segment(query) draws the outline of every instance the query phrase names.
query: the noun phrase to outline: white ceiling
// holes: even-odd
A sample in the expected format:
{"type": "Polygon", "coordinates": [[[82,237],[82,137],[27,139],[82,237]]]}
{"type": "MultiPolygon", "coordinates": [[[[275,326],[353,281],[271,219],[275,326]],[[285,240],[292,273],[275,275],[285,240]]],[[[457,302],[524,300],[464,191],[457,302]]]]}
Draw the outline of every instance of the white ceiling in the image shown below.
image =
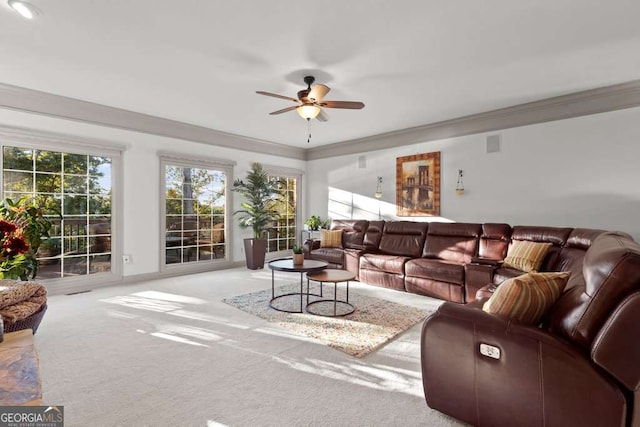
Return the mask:
{"type": "Polygon", "coordinates": [[[538,0],[532,1],[496,0],[352,0],[348,1],[252,0],[63,0],[30,0],[44,13],[35,22],[20,18],[3,1],[0,10],[0,82],[189,123],[244,136],[304,148],[350,140],[640,78],[640,0],[538,0]],[[328,110],[329,122],[312,121],[312,141],[307,144],[307,123],[293,112],[271,117],[268,113],[292,105],[288,101],[256,95],[256,89],[293,96],[305,86],[301,78],[309,73],[332,89],[325,99],[363,101],[367,106],[362,110],[328,110]]]}

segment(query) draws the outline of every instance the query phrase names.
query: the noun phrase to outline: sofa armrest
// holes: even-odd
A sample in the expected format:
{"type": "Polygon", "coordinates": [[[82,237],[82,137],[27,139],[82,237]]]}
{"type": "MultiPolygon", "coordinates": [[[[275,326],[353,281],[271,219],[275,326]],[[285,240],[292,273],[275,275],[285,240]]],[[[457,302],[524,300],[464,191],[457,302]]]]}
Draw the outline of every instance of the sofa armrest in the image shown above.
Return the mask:
{"type": "Polygon", "coordinates": [[[307,254],[311,251],[320,248],[320,240],[308,239],[304,242],[303,247],[303,252],[307,254]]]}
{"type": "Polygon", "coordinates": [[[478,257],[474,257],[471,259],[471,263],[476,264],[487,265],[497,267],[501,266],[503,264],[503,260],[497,260],[486,258],[478,257]]]}
{"type": "Polygon", "coordinates": [[[640,340],[638,340],[638,324],[640,324],[640,292],[636,292],[625,298],[611,315],[594,340],[591,350],[591,356],[595,363],[607,371],[630,390],[635,391],[640,390],[640,364],[629,362],[640,360],[640,340]]]}
{"type": "Polygon", "coordinates": [[[515,419],[521,425],[625,425],[627,404],[623,393],[612,379],[595,367],[580,349],[536,327],[527,326],[486,313],[477,308],[451,303],[445,303],[424,322],[421,339],[421,356],[423,383],[427,404],[431,407],[474,425],[512,425],[515,419]]]}

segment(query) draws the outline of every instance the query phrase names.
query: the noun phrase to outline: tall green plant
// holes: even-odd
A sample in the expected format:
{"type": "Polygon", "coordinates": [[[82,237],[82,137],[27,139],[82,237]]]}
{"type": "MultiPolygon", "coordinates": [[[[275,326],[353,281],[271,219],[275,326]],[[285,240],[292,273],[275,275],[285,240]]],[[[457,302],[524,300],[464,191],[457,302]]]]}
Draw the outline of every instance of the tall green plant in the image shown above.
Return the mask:
{"type": "Polygon", "coordinates": [[[245,200],[241,204],[242,209],[234,212],[234,215],[239,215],[239,224],[241,228],[252,228],[254,238],[263,238],[266,232],[280,216],[279,212],[277,208],[283,197],[282,191],[283,183],[279,179],[270,178],[260,163],[254,162],[251,166],[251,170],[246,174],[246,180],[236,179],[233,184],[232,190],[243,196],[245,200]]]}

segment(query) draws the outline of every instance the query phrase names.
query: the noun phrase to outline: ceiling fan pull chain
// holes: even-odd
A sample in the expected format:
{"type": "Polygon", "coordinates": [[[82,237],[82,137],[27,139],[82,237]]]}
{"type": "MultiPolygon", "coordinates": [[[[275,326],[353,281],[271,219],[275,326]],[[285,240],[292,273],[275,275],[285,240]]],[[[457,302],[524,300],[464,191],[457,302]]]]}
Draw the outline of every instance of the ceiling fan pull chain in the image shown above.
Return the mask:
{"type": "Polygon", "coordinates": [[[307,119],[308,123],[308,138],[307,142],[310,143],[311,135],[311,122],[309,118],[307,119]]]}

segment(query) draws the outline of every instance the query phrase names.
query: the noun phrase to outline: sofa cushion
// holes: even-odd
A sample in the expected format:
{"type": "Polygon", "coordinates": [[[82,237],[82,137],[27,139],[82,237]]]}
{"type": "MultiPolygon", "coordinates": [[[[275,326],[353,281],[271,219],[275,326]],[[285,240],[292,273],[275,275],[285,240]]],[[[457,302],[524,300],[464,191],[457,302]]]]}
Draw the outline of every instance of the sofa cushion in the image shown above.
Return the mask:
{"type": "Polygon", "coordinates": [[[493,260],[502,261],[506,255],[511,235],[511,227],[509,224],[501,223],[486,223],[482,225],[482,233],[479,244],[478,255],[479,257],[493,260]]]}
{"type": "Polygon", "coordinates": [[[406,276],[425,278],[442,282],[464,285],[464,264],[441,260],[422,258],[408,261],[405,266],[405,272],[406,276]]]}
{"type": "Polygon", "coordinates": [[[500,267],[495,270],[493,276],[493,284],[500,284],[506,280],[522,275],[524,271],[520,270],[506,267],[500,267]]]}
{"type": "Polygon", "coordinates": [[[333,219],[331,225],[331,230],[343,230],[342,237],[342,244],[343,248],[357,249],[361,249],[363,245],[364,236],[370,222],[366,220],[340,219],[333,219]]]}
{"type": "Polygon", "coordinates": [[[342,236],[343,230],[321,230],[321,239],[320,248],[338,248],[342,249],[342,236]]]}
{"type": "Polygon", "coordinates": [[[429,224],[425,222],[397,221],[389,221],[385,223],[383,232],[379,246],[379,251],[387,254],[394,255],[404,256],[412,258],[419,258],[422,252],[429,224]]]}
{"type": "Polygon", "coordinates": [[[328,261],[331,264],[342,265],[344,261],[344,250],[337,248],[320,248],[312,251],[311,256],[312,259],[328,261]]]}
{"type": "Polygon", "coordinates": [[[525,272],[530,272],[537,271],[540,267],[544,259],[552,245],[552,243],[548,243],[514,240],[509,247],[504,263],[504,267],[509,267],[521,270],[525,272]]]}
{"type": "Polygon", "coordinates": [[[426,258],[436,258],[461,263],[468,263],[477,254],[479,238],[482,232],[482,225],[471,223],[442,223],[435,222],[430,223],[422,256],[426,258]]]}
{"type": "Polygon", "coordinates": [[[483,311],[532,325],[538,325],[547,311],[559,298],[570,276],[571,272],[561,272],[559,273],[529,273],[507,280],[498,287],[490,298],[483,306],[483,311]]]}
{"type": "Polygon", "coordinates": [[[402,256],[379,254],[363,254],[360,259],[360,270],[371,270],[397,274],[404,275],[404,264],[412,258],[402,256]]]}

